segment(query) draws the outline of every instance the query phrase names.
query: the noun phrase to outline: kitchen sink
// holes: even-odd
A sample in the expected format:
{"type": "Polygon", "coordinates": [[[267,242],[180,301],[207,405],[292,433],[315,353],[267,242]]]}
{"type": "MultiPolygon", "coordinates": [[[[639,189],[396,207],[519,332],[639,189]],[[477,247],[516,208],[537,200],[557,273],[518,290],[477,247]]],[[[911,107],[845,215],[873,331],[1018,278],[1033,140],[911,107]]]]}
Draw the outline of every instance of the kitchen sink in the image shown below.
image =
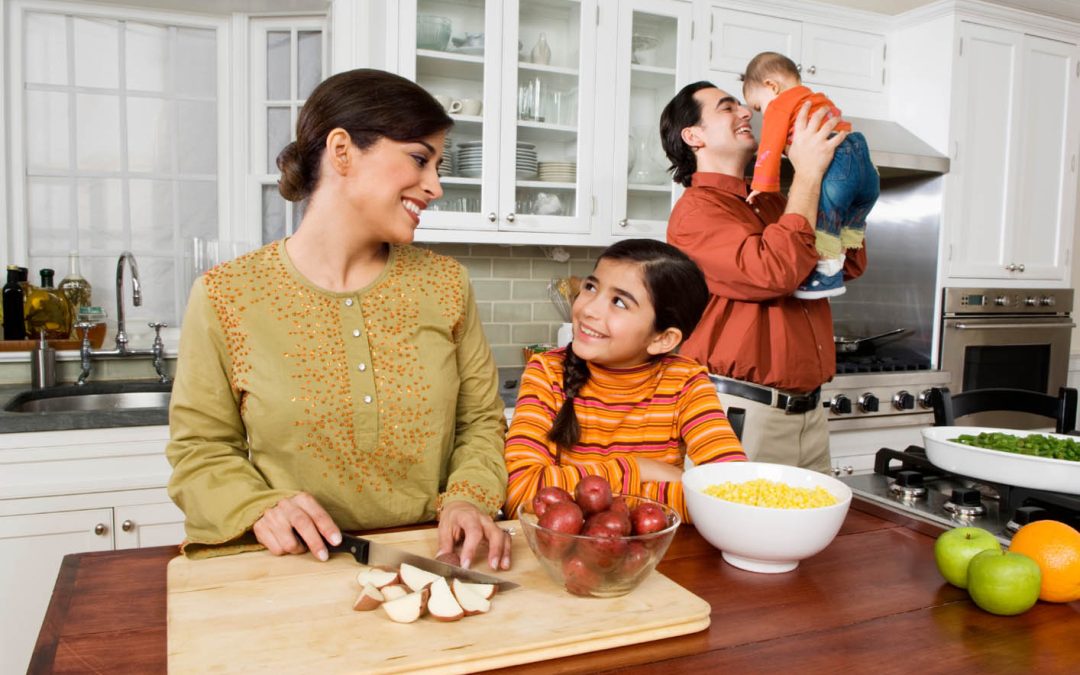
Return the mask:
{"type": "Polygon", "coordinates": [[[92,383],[81,386],[70,385],[24,392],[15,396],[3,409],[8,412],[25,413],[54,413],[118,411],[167,408],[171,397],[171,383],[121,381],[92,383]]]}

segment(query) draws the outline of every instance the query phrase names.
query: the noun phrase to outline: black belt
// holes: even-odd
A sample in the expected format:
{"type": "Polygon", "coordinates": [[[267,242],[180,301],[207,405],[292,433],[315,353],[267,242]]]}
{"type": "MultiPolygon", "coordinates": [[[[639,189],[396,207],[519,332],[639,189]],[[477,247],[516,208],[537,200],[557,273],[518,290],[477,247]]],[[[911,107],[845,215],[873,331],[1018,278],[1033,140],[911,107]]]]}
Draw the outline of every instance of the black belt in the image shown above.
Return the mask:
{"type": "Polygon", "coordinates": [[[712,378],[718,392],[729,394],[781,409],[790,414],[803,414],[817,407],[820,402],[821,387],[807,394],[799,395],[788,395],[771,388],[729,379],[712,378]]]}

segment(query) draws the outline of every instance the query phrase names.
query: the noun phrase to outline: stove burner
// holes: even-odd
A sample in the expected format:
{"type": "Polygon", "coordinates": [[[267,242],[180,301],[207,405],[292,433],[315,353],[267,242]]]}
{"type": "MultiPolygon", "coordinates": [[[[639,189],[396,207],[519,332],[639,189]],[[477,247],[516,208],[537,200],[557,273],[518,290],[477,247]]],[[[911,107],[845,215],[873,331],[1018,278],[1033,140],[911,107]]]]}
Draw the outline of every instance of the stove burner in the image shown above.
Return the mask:
{"type": "Polygon", "coordinates": [[[1021,506],[1016,509],[1010,521],[1005,526],[1010,532],[1014,533],[1022,526],[1035,521],[1047,519],[1050,517],[1046,509],[1036,506],[1021,506]]]}
{"type": "Polygon", "coordinates": [[[950,500],[943,505],[943,509],[959,519],[970,519],[976,516],[984,514],[987,511],[981,502],[981,493],[978,489],[972,488],[959,488],[953,490],[950,500]]]}
{"type": "Polygon", "coordinates": [[[926,495],[926,489],[924,485],[923,475],[917,471],[905,470],[901,470],[896,473],[893,482],[888,486],[893,495],[901,501],[912,501],[926,495]]]}

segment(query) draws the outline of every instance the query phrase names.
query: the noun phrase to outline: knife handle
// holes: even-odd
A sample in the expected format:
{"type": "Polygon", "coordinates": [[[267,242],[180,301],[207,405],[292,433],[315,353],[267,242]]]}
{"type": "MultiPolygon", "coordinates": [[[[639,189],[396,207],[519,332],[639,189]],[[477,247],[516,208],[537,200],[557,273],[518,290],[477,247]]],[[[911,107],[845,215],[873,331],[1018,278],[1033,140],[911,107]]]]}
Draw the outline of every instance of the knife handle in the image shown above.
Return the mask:
{"type": "MultiPolygon", "coordinates": [[[[349,553],[358,563],[367,564],[369,557],[369,548],[370,542],[363,538],[349,535],[342,533],[342,540],[340,544],[334,545],[324,538],[323,542],[329,553],[349,553]]],[[[303,544],[303,538],[294,530],[294,535],[303,544]]]]}

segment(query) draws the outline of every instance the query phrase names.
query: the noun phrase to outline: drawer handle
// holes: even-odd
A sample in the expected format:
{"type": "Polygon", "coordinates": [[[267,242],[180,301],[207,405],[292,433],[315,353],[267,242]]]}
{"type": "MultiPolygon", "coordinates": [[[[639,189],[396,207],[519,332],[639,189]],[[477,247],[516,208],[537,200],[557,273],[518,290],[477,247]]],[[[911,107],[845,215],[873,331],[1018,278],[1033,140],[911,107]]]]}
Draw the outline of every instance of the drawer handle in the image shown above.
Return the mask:
{"type": "Polygon", "coordinates": [[[125,532],[132,532],[135,528],[135,524],[132,520],[128,519],[122,522],[121,528],[125,532]]]}
{"type": "Polygon", "coordinates": [[[97,523],[94,527],[93,531],[95,535],[101,536],[105,535],[108,531],[107,526],[101,523],[97,523]]]}
{"type": "Polygon", "coordinates": [[[816,74],[816,67],[815,65],[811,65],[808,69],[808,73],[811,75],[816,74]]]}

